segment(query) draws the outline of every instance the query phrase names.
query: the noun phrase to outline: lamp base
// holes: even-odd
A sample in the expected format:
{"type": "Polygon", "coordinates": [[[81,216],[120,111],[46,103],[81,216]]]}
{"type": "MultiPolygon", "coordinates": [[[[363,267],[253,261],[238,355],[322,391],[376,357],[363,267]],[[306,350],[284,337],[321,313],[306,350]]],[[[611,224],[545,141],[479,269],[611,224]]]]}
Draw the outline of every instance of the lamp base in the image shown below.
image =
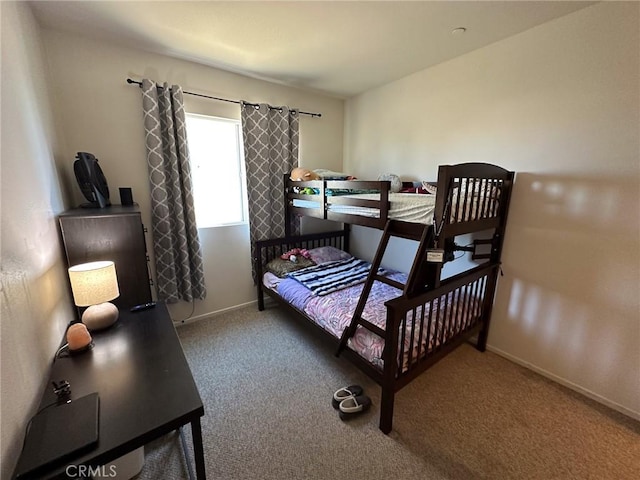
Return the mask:
{"type": "Polygon", "coordinates": [[[107,328],[117,321],[119,314],[119,312],[116,306],[109,302],[106,302],[101,304],[90,306],[86,309],[82,315],[82,321],[89,330],[93,331],[107,328]]]}

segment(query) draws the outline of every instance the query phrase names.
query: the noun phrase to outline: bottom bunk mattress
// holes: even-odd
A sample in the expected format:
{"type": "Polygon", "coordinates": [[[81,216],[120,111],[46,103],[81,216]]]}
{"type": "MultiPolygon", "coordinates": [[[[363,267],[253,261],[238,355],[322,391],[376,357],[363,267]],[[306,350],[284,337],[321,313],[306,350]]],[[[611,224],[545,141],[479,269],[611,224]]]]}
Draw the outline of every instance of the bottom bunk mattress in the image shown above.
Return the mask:
{"type": "MultiPolygon", "coordinates": [[[[474,300],[476,295],[460,295],[452,292],[425,305],[421,308],[407,313],[399,335],[399,353],[403,358],[399,362],[402,366],[401,371],[405,371],[410,361],[415,361],[471,325],[479,315],[479,302],[474,300]]],[[[262,283],[303,313],[312,321],[338,339],[350,324],[364,286],[362,283],[337,290],[325,295],[316,295],[311,290],[294,278],[288,277],[276,280],[272,275],[262,283]]],[[[375,281],[373,285],[361,317],[385,330],[387,313],[384,303],[401,295],[402,291],[385,283],[375,281]]],[[[369,362],[379,369],[383,368],[384,339],[364,327],[359,326],[353,337],[349,339],[348,346],[369,362]]],[[[382,271],[378,273],[404,284],[407,278],[405,273],[390,271],[382,271]]]]}

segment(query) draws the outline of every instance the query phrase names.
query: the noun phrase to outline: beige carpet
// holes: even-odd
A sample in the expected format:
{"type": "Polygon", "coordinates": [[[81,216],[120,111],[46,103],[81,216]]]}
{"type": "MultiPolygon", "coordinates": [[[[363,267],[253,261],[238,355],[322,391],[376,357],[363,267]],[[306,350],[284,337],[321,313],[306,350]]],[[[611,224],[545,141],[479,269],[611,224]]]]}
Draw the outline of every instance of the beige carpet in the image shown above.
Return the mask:
{"type": "MultiPolygon", "coordinates": [[[[393,431],[387,437],[378,430],[379,388],[347,360],[334,357],[332,349],[275,306],[260,313],[253,307],[179,327],[178,332],[205,406],[202,428],[208,478],[217,480],[272,479],[545,479],[640,479],[640,424],[489,352],[481,353],[468,344],[462,346],[397,394],[393,431]],[[361,384],[374,403],[370,411],[349,423],[342,422],[329,402],[334,389],[353,383],[361,384]]],[[[145,466],[138,479],[179,479],[188,478],[177,435],[170,435],[147,446],[145,466]]]]}

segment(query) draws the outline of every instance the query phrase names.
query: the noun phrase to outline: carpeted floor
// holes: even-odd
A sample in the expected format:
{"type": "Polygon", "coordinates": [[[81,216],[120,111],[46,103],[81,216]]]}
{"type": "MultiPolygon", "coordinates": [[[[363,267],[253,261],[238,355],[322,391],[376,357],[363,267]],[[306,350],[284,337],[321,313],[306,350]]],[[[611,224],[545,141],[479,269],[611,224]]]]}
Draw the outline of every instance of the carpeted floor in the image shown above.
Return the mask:
{"type": "MultiPolygon", "coordinates": [[[[387,437],[378,430],[379,388],[347,360],[333,356],[333,349],[275,306],[259,313],[254,306],[177,328],[206,409],[202,422],[207,478],[219,480],[237,480],[370,478],[415,479],[640,479],[640,424],[490,352],[480,353],[469,345],[463,345],[397,394],[393,430],[387,437]],[[336,388],[357,382],[373,400],[372,410],[349,422],[342,422],[331,405],[331,395],[336,388]]],[[[183,479],[188,477],[178,437],[174,433],[145,447],[145,466],[138,479],[183,479]]]]}

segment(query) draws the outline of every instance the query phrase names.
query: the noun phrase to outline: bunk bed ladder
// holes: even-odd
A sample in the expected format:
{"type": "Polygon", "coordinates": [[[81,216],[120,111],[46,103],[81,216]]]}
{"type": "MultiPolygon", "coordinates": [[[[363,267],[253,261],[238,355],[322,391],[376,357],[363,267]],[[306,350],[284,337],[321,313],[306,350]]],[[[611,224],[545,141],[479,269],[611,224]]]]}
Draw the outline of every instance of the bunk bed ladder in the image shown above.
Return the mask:
{"type": "MultiPolygon", "coordinates": [[[[385,227],[368,275],[350,324],[342,334],[336,356],[340,355],[346,346],[348,341],[354,334],[358,325],[364,327],[381,337],[385,338],[385,330],[363,318],[362,314],[373,285],[376,280],[403,291],[403,295],[407,293],[407,287],[411,286],[411,282],[404,284],[379,274],[379,269],[390,238],[394,236],[414,240],[420,240],[416,257],[422,258],[432,239],[430,232],[434,230],[427,225],[413,224],[392,220],[388,220],[385,227]]],[[[410,273],[409,279],[415,276],[410,273]]],[[[412,271],[416,268],[414,263],[412,271]]]]}

